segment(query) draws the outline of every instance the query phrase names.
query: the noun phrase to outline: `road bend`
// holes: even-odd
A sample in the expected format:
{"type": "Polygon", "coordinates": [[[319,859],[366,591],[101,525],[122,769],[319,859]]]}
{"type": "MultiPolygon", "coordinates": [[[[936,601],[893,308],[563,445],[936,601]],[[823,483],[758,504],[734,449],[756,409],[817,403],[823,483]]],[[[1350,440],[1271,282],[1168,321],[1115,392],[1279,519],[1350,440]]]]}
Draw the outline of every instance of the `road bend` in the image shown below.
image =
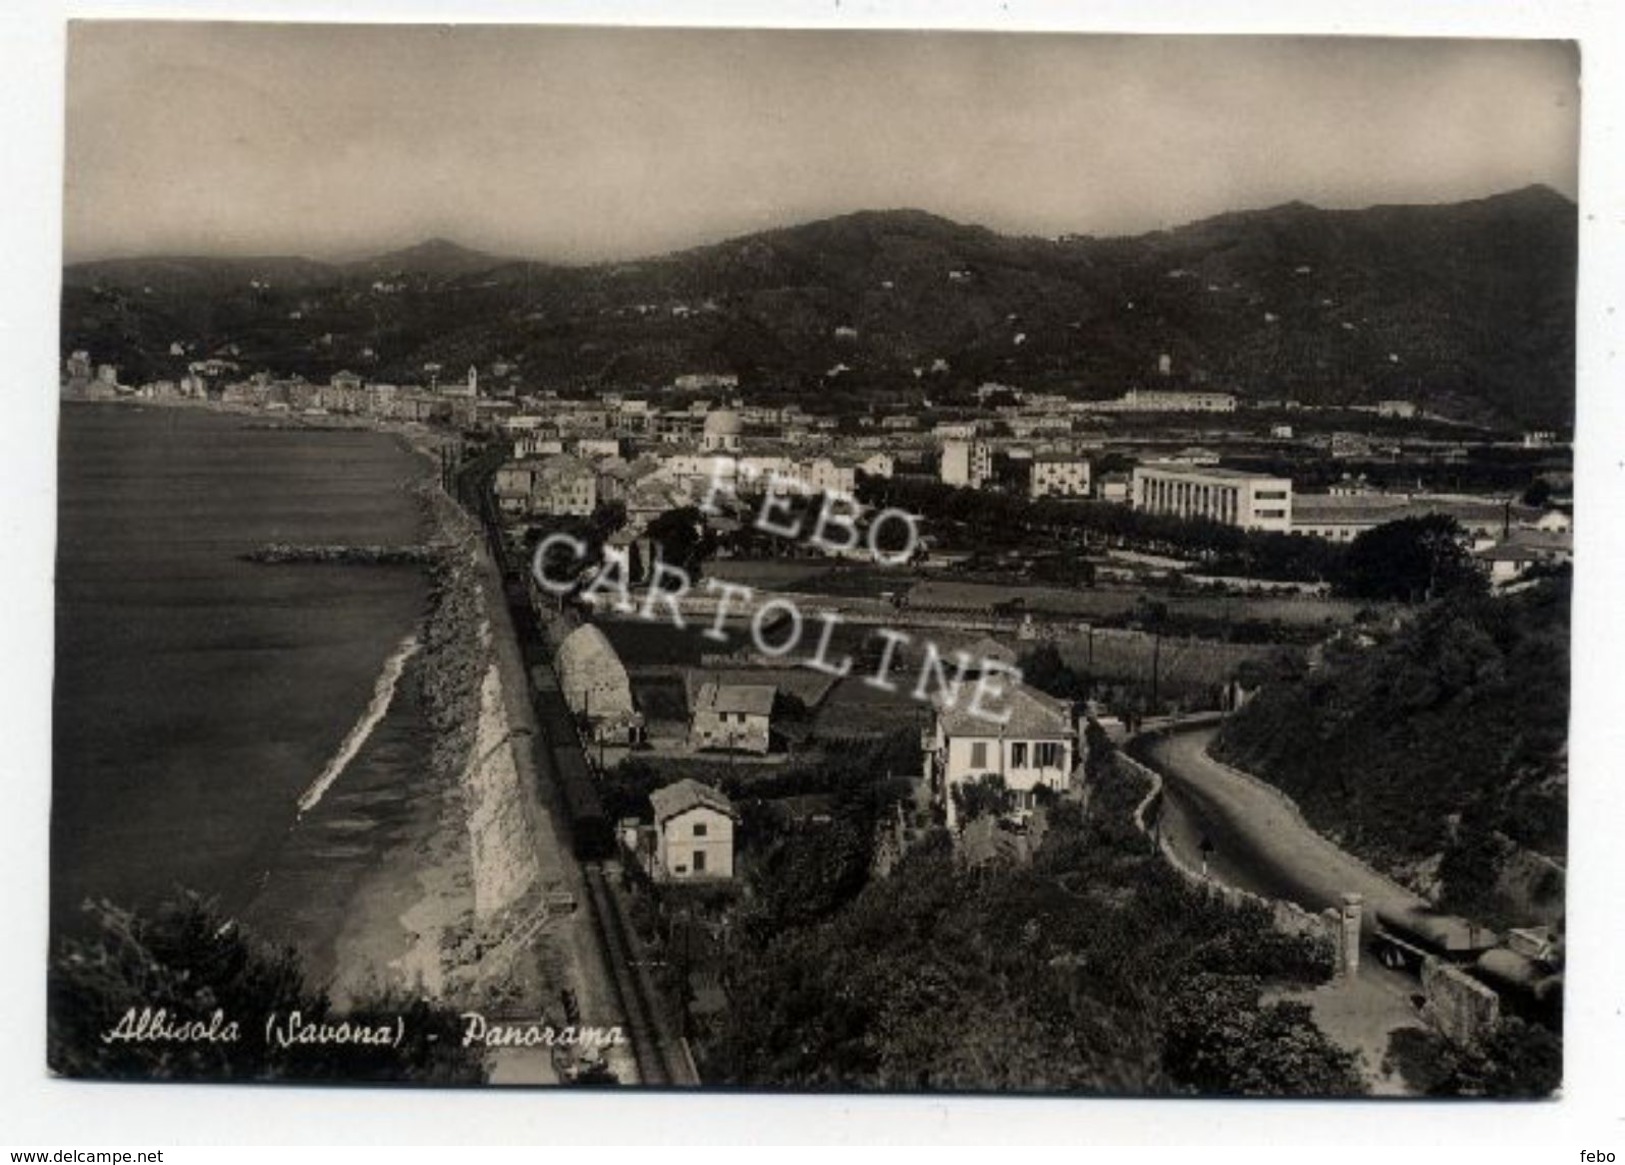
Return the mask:
{"type": "MultiPolygon", "coordinates": [[[[1132,742],[1129,752],[1158,770],[1165,780],[1161,827],[1163,835],[1191,868],[1202,868],[1204,838],[1212,845],[1206,854],[1208,873],[1218,881],[1267,897],[1289,900],[1313,912],[1340,905],[1343,893],[1358,892],[1364,899],[1364,927],[1369,935],[1378,912],[1400,914],[1413,909],[1428,910],[1425,900],[1378,873],[1309,827],[1279,793],[1264,782],[1215,761],[1207,751],[1218,729],[1211,723],[1186,728],[1175,728],[1132,742]]],[[[1414,977],[1384,968],[1368,954],[1361,960],[1359,976],[1408,993],[1418,988],[1414,977]]]]}

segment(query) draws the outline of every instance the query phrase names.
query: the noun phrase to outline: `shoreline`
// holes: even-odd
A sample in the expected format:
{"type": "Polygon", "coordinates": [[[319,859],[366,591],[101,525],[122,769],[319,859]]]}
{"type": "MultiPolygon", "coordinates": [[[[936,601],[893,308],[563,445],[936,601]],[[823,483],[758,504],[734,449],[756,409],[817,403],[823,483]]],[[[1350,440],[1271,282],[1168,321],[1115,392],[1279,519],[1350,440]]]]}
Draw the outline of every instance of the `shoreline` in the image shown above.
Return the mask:
{"type": "MultiPolygon", "coordinates": [[[[338,1004],[381,991],[429,997],[445,1004],[563,1025],[562,998],[594,999],[592,977],[583,974],[579,915],[561,917],[545,907],[549,894],[573,883],[571,864],[518,741],[533,732],[527,676],[511,657],[516,649],[502,591],[478,521],[442,485],[443,451],[459,438],[421,423],[381,421],[371,417],[268,415],[256,408],[195,400],[67,400],[63,403],[197,411],[290,431],[367,431],[387,436],[415,462],[415,471],[401,483],[419,510],[417,538],[409,548],[283,546],[261,560],[319,566],[334,559],[387,566],[406,556],[425,578],[429,597],[414,630],[421,647],[400,681],[413,689],[425,742],[424,756],[402,778],[401,795],[424,803],[405,837],[387,848],[349,890],[343,921],[305,960],[320,967],[324,987],[338,1004]]],[[[549,1049],[502,1048],[486,1054],[491,1083],[558,1084],[562,1064],[549,1049]]]]}
{"type": "MultiPolygon", "coordinates": [[[[440,483],[442,450],[456,439],[423,427],[359,423],[349,426],[387,433],[421,460],[422,476],[410,486],[422,510],[430,603],[419,633],[424,647],[414,665],[429,743],[426,771],[440,801],[433,827],[391,877],[380,879],[379,895],[391,893],[393,948],[375,926],[358,928],[354,940],[338,949],[337,964],[362,972],[369,965],[386,967],[392,978],[456,1005],[560,1025],[570,1020],[558,1007],[565,994],[589,1002],[599,995],[582,966],[581,915],[561,917],[547,905],[550,894],[573,883],[571,863],[537,788],[525,741],[535,735],[527,678],[513,655],[517,649],[502,590],[479,524],[440,483]]],[[[562,1063],[556,1048],[493,1048],[486,1055],[492,1084],[558,1084],[562,1063]]]]}
{"type": "Polygon", "coordinates": [[[351,995],[369,985],[400,988],[441,1000],[454,996],[453,936],[469,926],[474,908],[473,882],[466,826],[467,810],[463,771],[474,746],[479,710],[478,679],[490,650],[479,597],[466,561],[468,529],[459,525],[455,504],[438,488],[438,454],[403,439],[402,448],[421,455],[420,476],[410,484],[419,508],[422,566],[428,590],[427,606],[415,630],[422,646],[405,680],[414,685],[427,746],[418,775],[425,785],[402,792],[432,801],[423,830],[388,854],[358,888],[349,918],[333,941],[333,991],[351,995]]]}

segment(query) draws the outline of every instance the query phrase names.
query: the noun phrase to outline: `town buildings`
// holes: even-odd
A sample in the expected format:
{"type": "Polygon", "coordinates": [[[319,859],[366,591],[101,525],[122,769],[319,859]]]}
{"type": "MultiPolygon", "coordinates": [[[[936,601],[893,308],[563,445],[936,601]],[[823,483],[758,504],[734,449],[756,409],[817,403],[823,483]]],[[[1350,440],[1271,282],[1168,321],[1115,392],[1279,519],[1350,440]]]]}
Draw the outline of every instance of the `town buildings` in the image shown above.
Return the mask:
{"type": "Polygon", "coordinates": [[[1029,496],[1034,499],[1047,498],[1087,498],[1091,491],[1090,463],[1088,459],[1069,454],[1038,454],[1032,460],[1029,484],[1029,496]]]}
{"type": "Polygon", "coordinates": [[[738,414],[727,410],[718,410],[705,417],[700,448],[703,452],[713,454],[734,454],[740,452],[743,424],[738,414]]]}
{"type": "Polygon", "coordinates": [[[723,683],[708,681],[701,685],[694,697],[691,710],[690,743],[694,749],[724,749],[766,754],[771,748],[771,723],[777,692],[773,685],[723,683]]]}
{"type": "Polygon", "coordinates": [[[1301,494],[1294,496],[1291,532],[1346,543],[1367,531],[1390,522],[1438,514],[1450,517],[1460,524],[1478,550],[1506,538],[1515,529],[1533,527],[1545,520],[1548,527],[1564,525],[1565,518],[1547,519],[1540,511],[1511,500],[1469,495],[1386,493],[1354,482],[1337,484],[1329,494],[1301,494]]]}
{"type": "Polygon", "coordinates": [[[959,487],[979,488],[992,477],[992,449],[986,441],[953,439],[944,442],[941,455],[940,476],[943,483],[959,487]]]}
{"type": "Polygon", "coordinates": [[[1226,413],[1237,411],[1237,397],[1229,392],[1135,388],[1127,391],[1117,400],[1088,402],[1090,410],[1100,412],[1193,412],[1226,413]]]}
{"type": "Polygon", "coordinates": [[[1552,567],[1570,563],[1573,559],[1572,535],[1567,532],[1552,532],[1535,529],[1524,529],[1513,532],[1507,539],[1477,551],[1476,556],[1486,569],[1491,583],[1498,586],[1505,586],[1517,581],[1533,568],[1544,566],[1552,567]]]}

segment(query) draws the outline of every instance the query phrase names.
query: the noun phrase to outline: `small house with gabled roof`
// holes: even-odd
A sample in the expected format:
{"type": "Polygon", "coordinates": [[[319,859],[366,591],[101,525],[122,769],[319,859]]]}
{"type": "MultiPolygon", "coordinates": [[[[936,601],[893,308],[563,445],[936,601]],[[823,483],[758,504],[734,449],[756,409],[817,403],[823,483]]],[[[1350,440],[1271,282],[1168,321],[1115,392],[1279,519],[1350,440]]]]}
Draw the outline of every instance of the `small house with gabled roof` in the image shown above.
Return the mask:
{"type": "Polygon", "coordinates": [[[707,681],[701,685],[694,698],[691,713],[690,744],[697,749],[726,749],[766,754],[771,748],[771,720],[777,694],[775,685],[757,684],[732,684],[707,681]]]}
{"type": "Polygon", "coordinates": [[[651,875],[658,881],[689,881],[705,879],[727,879],[733,876],[734,832],[739,816],[727,797],[716,789],[690,777],[653,791],[649,799],[654,812],[655,860],[651,875]]]}

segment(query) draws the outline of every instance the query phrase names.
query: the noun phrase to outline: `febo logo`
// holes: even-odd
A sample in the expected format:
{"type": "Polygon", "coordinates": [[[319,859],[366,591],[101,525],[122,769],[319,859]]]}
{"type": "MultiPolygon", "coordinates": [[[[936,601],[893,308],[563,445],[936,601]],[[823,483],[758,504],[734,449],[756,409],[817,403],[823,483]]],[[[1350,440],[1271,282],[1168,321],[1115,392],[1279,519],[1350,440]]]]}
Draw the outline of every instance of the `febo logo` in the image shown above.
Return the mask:
{"type": "MultiPolygon", "coordinates": [[[[696,589],[687,570],[658,559],[640,603],[633,595],[627,552],[605,547],[593,576],[582,584],[589,547],[582,539],[557,531],[538,542],[530,569],[539,588],[558,597],[573,594],[585,604],[606,604],[622,614],[687,629],[689,615],[710,614],[711,622],[700,634],[717,642],[729,642],[725,628],[730,618],[748,619],[751,640],[760,654],[778,659],[796,655],[806,637],[807,622],[798,604],[786,595],[759,599],[753,587],[712,578],[696,589]]],[[[911,560],[919,545],[918,517],[889,507],[868,518],[866,539],[858,528],[870,512],[849,494],[823,490],[823,501],[804,541],[831,553],[852,553],[864,545],[878,564],[897,565],[911,560]],[[885,551],[887,525],[906,533],[901,550],[885,551]]],[[[1021,670],[996,659],[975,660],[963,650],[945,654],[926,640],[912,694],[915,699],[959,705],[969,676],[975,674],[966,712],[998,726],[1010,720],[1010,708],[997,705],[1021,679],[1021,670]]],[[[794,517],[790,494],[813,492],[798,481],[769,474],[752,522],[757,530],[784,538],[803,538],[804,517],[794,517]]],[[[797,660],[803,666],[841,678],[852,674],[852,657],[831,658],[833,636],[843,621],[836,611],[820,609],[811,654],[797,660]]],[[[890,627],[876,627],[874,633],[885,642],[874,669],[862,682],[880,691],[898,692],[891,675],[898,648],[913,642],[912,636],[890,627]]],[[[733,482],[724,478],[717,462],[701,511],[719,513],[718,499],[725,494],[738,501],[733,482]]]]}
{"type": "MultiPolygon", "coordinates": [[[[807,537],[808,543],[831,553],[841,554],[856,551],[860,543],[857,523],[869,511],[853,497],[838,490],[824,490],[816,521],[807,537]],[[838,541],[830,537],[835,530],[844,536],[838,541]]],[[[918,516],[896,508],[881,509],[868,524],[866,546],[875,561],[886,566],[909,563],[919,546],[918,516]],[[883,533],[889,523],[899,523],[907,533],[901,550],[889,554],[882,548],[885,541],[883,533]]],[[[791,520],[791,494],[809,495],[813,491],[800,480],[769,473],[753,523],[762,532],[792,539],[802,537],[802,518],[791,520]]],[[[709,488],[700,508],[704,513],[719,513],[718,497],[725,492],[738,502],[735,485],[720,472],[723,462],[715,460],[709,488]]]]}

